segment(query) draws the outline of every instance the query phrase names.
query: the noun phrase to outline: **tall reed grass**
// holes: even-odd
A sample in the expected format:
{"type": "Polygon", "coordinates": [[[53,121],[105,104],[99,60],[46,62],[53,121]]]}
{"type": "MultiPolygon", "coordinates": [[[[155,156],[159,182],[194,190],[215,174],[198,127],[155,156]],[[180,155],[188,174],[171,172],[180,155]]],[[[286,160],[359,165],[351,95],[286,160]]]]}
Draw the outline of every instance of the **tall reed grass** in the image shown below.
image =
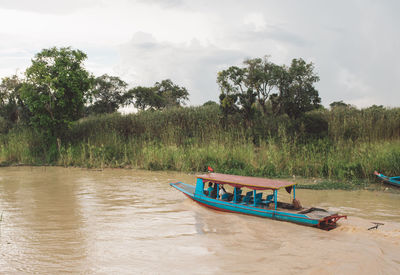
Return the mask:
{"type": "Polygon", "coordinates": [[[153,170],[172,170],[190,172],[205,171],[207,166],[212,166],[217,172],[256,176],[283,177],[295,175],[307,177],[320,177],[332,179],[362,179],[372,177],[373,170],[378,170],[389,175],[400,175],[400,109],[384,109],[380,108],[363,110],[349,109],[320,110],[307,114],[306,119],[292,121],[285,117],[259,117],[252,129],[246,129],[239,116],[234,116],[224,122],[217,105],[200,107],[181,108],[155,112],[149,111],[126,115],[116,114],[85,118],[75,123],[60,147],[42,144],[40,138],[28,129],[15,129],[6,134],[0,135],[0,163],[48,164],[87,167],[132,167],[153,170]]]}

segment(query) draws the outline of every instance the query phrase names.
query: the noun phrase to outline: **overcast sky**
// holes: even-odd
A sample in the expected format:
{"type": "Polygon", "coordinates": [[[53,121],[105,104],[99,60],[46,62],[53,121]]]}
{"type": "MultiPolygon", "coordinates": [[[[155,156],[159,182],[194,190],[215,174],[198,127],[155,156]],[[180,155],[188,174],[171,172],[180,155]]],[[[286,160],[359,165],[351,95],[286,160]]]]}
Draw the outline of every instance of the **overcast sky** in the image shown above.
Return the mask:
{"type": "Polygon", "coordinates": [[[29,66],[34,55],[44,48],[68,46],[82,50],[89,56],[85,67],[96,76],[106,73],[119,77],[132,85],[151,85],[160,80],[169,78],[177,84],[186,87],[190,94],[190,105],[199,105],[209,100],[218,101],[219,90],[216,81],[217,72],[234,65],[241,65],[244,59],[269,55],[275,64],[289,64],[293,58],[302,58],[309,62],[313,62],[320,81],[317,85],[323,105],[328,106],[331,102],[340,100],[363,108],[373,104],[398,107],[400,102],[400,15],[400,0],[339,0],[333,1],[311,0],[274,1],[262,0],[146,0],[0,0],[0,78],[22,72],[29,66]]]}

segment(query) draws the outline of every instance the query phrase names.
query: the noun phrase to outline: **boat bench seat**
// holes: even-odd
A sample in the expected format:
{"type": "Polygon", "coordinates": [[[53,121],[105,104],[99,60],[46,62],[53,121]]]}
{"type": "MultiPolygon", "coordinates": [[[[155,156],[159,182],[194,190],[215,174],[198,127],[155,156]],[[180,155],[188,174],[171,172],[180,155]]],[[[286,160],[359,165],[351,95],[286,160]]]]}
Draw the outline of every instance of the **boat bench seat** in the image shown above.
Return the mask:
{"type": "Polygon", "coordinates": [[[263,194],[261,193],[257,193],[259,194],[256,194],[254,202],[254,205],[257,206],[261,203],[262,203],[262,196],[263,194]]]}
{"type": "Polygon", "coordinates": [[[250,197],[246,196],[245,196],[242,201],[241,204],[248,204],[250,201],[250,197]]]}
{"type": "Polygon", "coordinates": [[[250,202],[251,196],[253,192],[254,191],[250,191],[245,194],[247,195],[243,197],[241,204],[248,204],[250,202]]]}
{"type": "Polygon", "coordinates": [[[230,194],[226,193],[222,195],[221,199],[224,200],[228,200],[229,199],[229,195],[230,194]]]}
{"type": "MultiPolygon", "coordinates": [[[[235,203],[236,203],[240,202],[243,196],[241,195],[242,191],[241,189],[237,190],[236,191],[236,199],[235,203]]],[[[234,202],[234,197],[232,201],[234,202]]]]}
{"type": "Polygon", "coordinates": [[[255,206],[259,206],[262,202],[262,199],[260,198],[256,198],[255,202],[255,206]]]}
{"type": "Polygon", "coordinates": [[[237,194],[236,192],[237,198],[241,198],[242,197],[241,193],[242,195],[242,190],[241,189],[237,190],[237,194]]]}
{"type": "Polygon", "coordinates": [[[264,201],[267,206],[271,203],[273,202],[274,196],[272,193],[271,195],[267,195],[266,200],[264,201]]]}

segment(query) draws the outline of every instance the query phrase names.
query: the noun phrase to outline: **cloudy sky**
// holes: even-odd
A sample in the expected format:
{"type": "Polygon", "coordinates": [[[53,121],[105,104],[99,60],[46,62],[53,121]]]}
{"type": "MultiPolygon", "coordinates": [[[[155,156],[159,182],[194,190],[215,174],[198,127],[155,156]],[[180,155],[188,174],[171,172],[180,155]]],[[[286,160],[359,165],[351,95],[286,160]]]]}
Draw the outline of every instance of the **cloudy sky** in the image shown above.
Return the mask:
{"type": "Polygon", "coordinates": [[[86,68],[97,76],[105,73],[118,76],[132,86],[141,85],[151,85],[163,79],[169,78],[177,84],[186,87],[190,94],[190,105],[199,105],[209,100],[218,101],[219,90],[215,80],[217,72],[233,65],[240,65],[244,59],[269,55],[274,63],[289,65],[293,58],[302,58],[315,64],[315,70],[321,78],[317,85],[323,104],[327,106],[334,101],[342,100],[360,107],[373,105],[400,106],[400,15],[400,0],[342,0],[332,1],[310,0],[242,0],[50,0],[0,0],[0,78],[22,72],[29,66],[34,55],[44,48],[68,46],[82,50],[88,55],[86,68]]]}

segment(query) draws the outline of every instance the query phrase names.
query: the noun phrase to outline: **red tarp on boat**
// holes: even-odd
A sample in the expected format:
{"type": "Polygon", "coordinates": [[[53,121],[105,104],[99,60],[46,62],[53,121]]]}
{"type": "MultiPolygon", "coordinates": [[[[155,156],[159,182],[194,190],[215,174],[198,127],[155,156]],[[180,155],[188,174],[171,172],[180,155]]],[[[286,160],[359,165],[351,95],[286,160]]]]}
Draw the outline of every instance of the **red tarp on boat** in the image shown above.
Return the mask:
{"type": "Polygon", "coordinates": [[[246,187],[252,189],[260,190],[269,189],[275,189],[286,188],[289,194],[292,186],[296,184],[292,182],[272,179],[254,177],[231,175],[227,174],[211,173],[200,175],[196,177],[204,180],[222,184],[228,184],[232,186],[239,187],[246,187]]]}

